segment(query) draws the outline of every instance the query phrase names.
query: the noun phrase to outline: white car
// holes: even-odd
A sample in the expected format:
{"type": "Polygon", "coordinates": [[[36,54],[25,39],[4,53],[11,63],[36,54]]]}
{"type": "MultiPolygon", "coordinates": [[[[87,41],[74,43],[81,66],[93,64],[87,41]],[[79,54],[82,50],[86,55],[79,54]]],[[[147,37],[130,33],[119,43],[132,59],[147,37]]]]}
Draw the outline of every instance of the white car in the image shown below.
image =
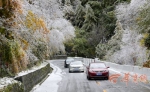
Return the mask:
{"type": "Polygon", "coordinates": [[[75,62],[71,62],[69,66],[69,73],[72,72],[84,72],[84,65],[82,61],[73,61],[75,62]]]}

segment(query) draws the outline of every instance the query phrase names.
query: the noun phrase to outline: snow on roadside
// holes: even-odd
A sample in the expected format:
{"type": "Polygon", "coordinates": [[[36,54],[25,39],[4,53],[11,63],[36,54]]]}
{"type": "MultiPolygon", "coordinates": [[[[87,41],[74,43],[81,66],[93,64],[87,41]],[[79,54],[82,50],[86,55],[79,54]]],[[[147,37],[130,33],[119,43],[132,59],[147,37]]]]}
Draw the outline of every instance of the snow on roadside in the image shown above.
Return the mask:
{"type": "Polygon", "coordinates": [[[8,85],[13,83],[17,83],[18,82],[13,79],[14,78],[9,78],[5,77],[4,78],[0,78],[0,89],[1,89],[8,85]]]}
{"type": "Polygon", "coordinates": [[[59,85],[58,86],[58,82],[59,84],[62,79],[62,73],[61,75],[62,70],[58,67],[54,65],[52,63],[50,64],[53,69],[53,71],[47,79],[40,85],[40,84],[34,87],[31,92],[57,92],[59,85]]]}
{"type": "MultiPolygon", "coordinates": [[[[31,68],[31,69],[24,71],[21,72],[16,75],[15,77],[22,76],[35,71],[46,66],[48,63],[47,62],[43,62],[40,66],[36,66],[31,68]]],[[[14,80],[14,78],[3,77],[5,78],[0,78],[0,89],[1,89],[6,86],[13,83],[17,83],[19,81],[14,80]]]]}

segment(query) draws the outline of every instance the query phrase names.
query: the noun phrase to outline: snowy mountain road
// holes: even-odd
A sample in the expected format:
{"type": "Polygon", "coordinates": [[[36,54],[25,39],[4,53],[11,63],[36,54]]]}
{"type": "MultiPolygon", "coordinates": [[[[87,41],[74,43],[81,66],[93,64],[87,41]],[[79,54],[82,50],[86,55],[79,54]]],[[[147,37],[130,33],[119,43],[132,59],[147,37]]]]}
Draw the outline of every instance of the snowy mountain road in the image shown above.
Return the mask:
{"type": "MultiPolygon", "coordinates": [[[[141,83],[135,83],[135,81],[131,80],[131,77],[129,80],[120,74],[117,74],[119,73],[111,70],[113,69],[110,69],[110,76],[116,74],[120,75],[120,77],[116,78],[113,80],[112,81],[108,80],[102,80],[104,79],[97,80],[93,79],[91,80],[87,80],[85,72],[83,73],[70,73],[68,72],[68,68],[64,68],[64,60],[51,60],[53,61],[48,61],[55,66],[60,68],[61,72],[61,75],[59,74],[62,78],[61,79],[57,84],[58,85],[57,90],[57,92],[150,92],[150,90],[148,86],[141,85],[143,84],[141,83]],[[127,80],[122,80],[125,79],[127,80]]],[[[42,91],[45,92],[52,92],[54,91],[50,91],[50,88],[49,91],[42,91]]],[[[49,86],[51,83],[52,82],[49,82],[49,86]]],[[[57,73],[57,70],[54,72],[57,73]]],[[[36,91],[34,92],[38,92],[40,91],[36,91]]],[[[55,90],[54,92],[56,92],[55,90]]]]}

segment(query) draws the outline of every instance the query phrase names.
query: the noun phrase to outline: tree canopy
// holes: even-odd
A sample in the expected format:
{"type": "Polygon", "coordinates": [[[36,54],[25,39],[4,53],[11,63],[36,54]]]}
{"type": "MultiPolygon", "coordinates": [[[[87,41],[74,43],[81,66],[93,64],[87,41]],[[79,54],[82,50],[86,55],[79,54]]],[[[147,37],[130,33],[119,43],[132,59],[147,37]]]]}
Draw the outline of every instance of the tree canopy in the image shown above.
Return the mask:
{"type": "MultiPolygon", "coordinates": [[[[96,56],[95,49],[96,51],[96,46],[100,43],[105,43],[114,35],[114,31],[116,26],[116,17],[114,12],[115,8],[115,7],[118,3],[125,2],[130,2],[130,0],[80,0],[80,3],[77,3],[79,4],[74,7],[76,7],[75,12],[74,18],[71,21],[74,26],[79,29],[78,30],[77,33],[81,33],[78,31],[83,31],[84,29],[84,34],[80,34],[80,36],[83,38],[81,39],[77,35],[75,39],[82,40],[79,42],[75,42],[74,44],[75,46],[79,45],[79,47],[84,47],[86,48],[82,49],[82,54],[84,56],[90,56],[94,57],[96,56]],[[80,44],[83,42],[82,41],[87,43],[85,44],[80,44]],[[89,53],[86,53],[87,52],[89,53]]],[[[76,48],[72,45],[75,51],[77,51],[79,48],[76,48]]],[[[75,0],[71,0],[74,1],[75,3],[75,0]]],[[[70,42],[71,41],[67,42],[70,43],[70,42]]],[[[71,5],[74,6],[73,4],[71,5]]]]}

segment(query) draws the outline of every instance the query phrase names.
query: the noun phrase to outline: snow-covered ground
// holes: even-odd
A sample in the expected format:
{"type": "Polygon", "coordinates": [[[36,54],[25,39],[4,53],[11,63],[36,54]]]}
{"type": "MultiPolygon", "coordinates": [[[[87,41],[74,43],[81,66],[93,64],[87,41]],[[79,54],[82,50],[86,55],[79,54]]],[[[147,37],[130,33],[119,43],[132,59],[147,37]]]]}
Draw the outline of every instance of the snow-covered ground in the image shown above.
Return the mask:
{"type": "Polygon", "coordinates": [[[17,83],[18,82],[13,79],[14,78],[9,78],[5,77],[4,78],[0,78],[0,89],[1,89],[8,85],[13,83],[17,83]]]}
{"type": "MultiPolygon", "coordinates": [[[[36,66],[31,68],[31,69],[24,71],[21,72],[16,75],[15,77],[22,76],[35,71],[46,66],[48,63],[47,62],[43,62],[40,66],[36,66]]],[[[0,78],[0,89],[1,89],[6,86],[13,83],[17,83],[19,81],[14,80],[14,78],[3,77],[5,78],[0,78]]]]}
{"type": "Polygon", "coordinates": [[[58,67],[54,65],[52,63],[50,64],[53,69],[53,71],[45,81],[41,84],[40,83],[34,87],[31,91],[32,92],[57,92],[59,85],[58,85],[62,79],[62,73],[61,75],[62,71],[62,70],[58,67]]]}

